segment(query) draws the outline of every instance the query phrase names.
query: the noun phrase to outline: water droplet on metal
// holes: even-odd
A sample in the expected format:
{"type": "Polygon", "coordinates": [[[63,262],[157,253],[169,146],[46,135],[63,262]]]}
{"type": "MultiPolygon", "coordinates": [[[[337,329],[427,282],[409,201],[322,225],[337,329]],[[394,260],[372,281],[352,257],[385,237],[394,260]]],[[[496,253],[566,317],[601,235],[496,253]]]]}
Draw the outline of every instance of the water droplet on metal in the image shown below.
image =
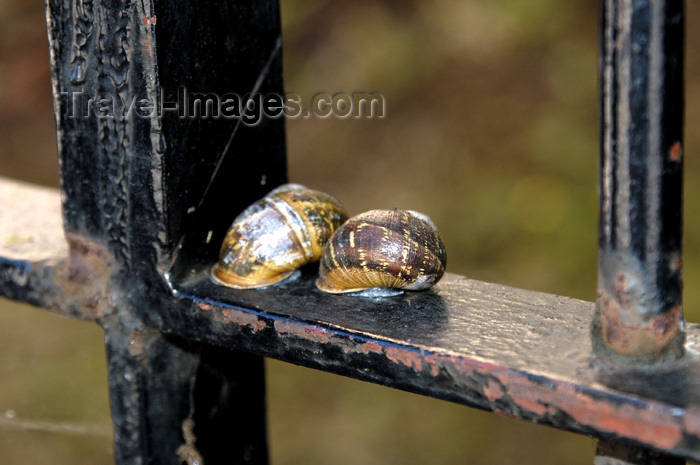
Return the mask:
{"type": "Polygon", "coordinates": [[[82,57],[79,56],[74,58],[71,64],[70,79],[71,84],[76,85],[82,85],[85,81],[87,64],[86,60],[82,57]]]}

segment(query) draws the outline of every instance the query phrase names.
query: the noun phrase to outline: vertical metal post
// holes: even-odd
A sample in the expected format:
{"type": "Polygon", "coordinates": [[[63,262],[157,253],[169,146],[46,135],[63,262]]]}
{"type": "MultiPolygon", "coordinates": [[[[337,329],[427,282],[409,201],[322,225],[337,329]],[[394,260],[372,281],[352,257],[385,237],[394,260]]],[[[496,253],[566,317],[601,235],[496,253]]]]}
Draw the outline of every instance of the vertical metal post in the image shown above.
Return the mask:
{"type": "Polygon", "coordinates": [[[602,8],[601,67],[601,135],[599,269],[597,310],[593,330],[593,341],[598,354],[645,362],[656,362],[678,358],[683,355],[684,325],[681,303],[682,286],[681,275],[683,120],[684,102],[683,98],[684,4],[682,0],[604,0],[602,8]]]}
{"type": "MultiPolygon", "coordinates": [[[[600,212],[598,296],[592,331],[594,349],[601,358],[629,367],[636,364],[650,366],[680,358],[684,351],[684,322],[681,303],[682,286],[681,271],[683,124],[684,114],[683,64],[684,44],[684,2],[680,0],[603,0],[601,9],[600,120],[600,212]]],[[[684,460],[645,450],[602,441],[597,446],[595,465],[658,464],[683,464],[684,460]]]]}
{"type": "Polygon", "coordinates": [[[267,463],[263,358],[172,338],[151,328],[164,326],[157,320],[166,308],[175,311],[174,297],[166,275],[186,279],[214,261],[225,230],[238,211],[286,178],[284,120],[265,118],[253,124],[240,124],[240,119],[213,113],[225,95],[243,97],[252,92],[282,95],[279,6],[276,0],[255,2],[217,0],[203,4],[179,0],[124,2],[109,0],[47,0],[47,13],[65,229],[71,246],[71,279],[103,289],[91,297],[89,286],[82,286],[93,314],[105,330],[117,464],[267,463]],[[199,113],[192,114],[187,95],[199,94],[199,113]]]}

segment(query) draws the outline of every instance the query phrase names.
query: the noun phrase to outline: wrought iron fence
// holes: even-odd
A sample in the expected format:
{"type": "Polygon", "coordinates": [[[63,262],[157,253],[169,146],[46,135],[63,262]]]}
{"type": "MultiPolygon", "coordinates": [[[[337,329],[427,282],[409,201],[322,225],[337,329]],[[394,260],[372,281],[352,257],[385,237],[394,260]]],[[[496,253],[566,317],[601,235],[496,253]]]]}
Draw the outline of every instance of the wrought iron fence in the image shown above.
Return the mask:
{"type": "Polygon", "coordinates": [[[599,280],[597,304],[447,275],[433,291],[382,300],[320,294],[309,271],[293,282],[255,291],[223,289],[208,279],[223,236],[235,213],[286,179],[283,118],[262,118],[254,124],[238,124],[231,135],[222,119],[186,118],[166,106],[154,112],[153,102],[176,102],[181,88],[204,88],[213,93],[283,95],[278,2],[230,2],[206,9],[180,2],[109,4],[48,0],[47,12],[60,165],[63,230],[58,226],[58,211],[42,209],[39,190],[2,181],[2,194],[30,203],[3,206],[13,220],[0,225],[2,235],[42,230],[42,248],[4,242],[0,249],[0,293],[70,317],[96,322],[105,330],[116,463],[267,463],[263,357],[269,357],[439,398],[600,438],[595,463],[681,463],[685,458],[700,460],[700,413],[696,391],[699,368],[695,346],[700,327],[684,322],[681,307],[681,199],[683,151],[683,1],[604,0],[601,9],[600,121],[601,125],[599,280]],[[181,54],[182,27],[198,35],[197,53],[181,54]],[[107,103],[83,101],[84,96],[110,96],[107,103]],[[130,112],[113,103],[140,103],[130,112]],[[202,77],[191,72],[195,68],[211,70],[202,77]],[[246,156],[225,156],[233,150],[246,156]]]}

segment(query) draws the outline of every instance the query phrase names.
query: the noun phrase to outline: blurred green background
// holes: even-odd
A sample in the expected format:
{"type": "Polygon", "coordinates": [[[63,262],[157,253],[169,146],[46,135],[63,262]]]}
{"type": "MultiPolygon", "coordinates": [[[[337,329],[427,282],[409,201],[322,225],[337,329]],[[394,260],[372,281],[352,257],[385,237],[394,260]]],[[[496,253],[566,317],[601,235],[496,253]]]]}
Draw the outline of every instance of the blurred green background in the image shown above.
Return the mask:
{"type": "MultiPolygon", "coordinates": [[[[440,228],[449,256],[449,271],[485,280],[595,301],[597,222],[597,6],[591,1],[517,0],[430,0],[333,2],[326,0],[282,0],[286,89],[309,99],[317,92],[380,92],[386,99],[385,119],[291,119],[287,123],[290,179],[328,192],[342,199],[352,214],[375,208],[409,208],[429,214],[440,228]]],[[[593,439],[269,360],[268,373],[270,447],[273,465],[358,464],[592,464],[593,439]]],[[[113,463],[102,333],[96,325],[65,320],[34,309],[0,300],[0,465],[23,463],[92,465],[113,463]]],[[[0,0],[0,175],[57,187],[56,151],[43,4],[38,1],[0,0]]],[[[694,156],[700,143],[700,36],[695,32],[700,19],[700,3],[690,2],[688,16],[684,278],[686,316],[699,322],[700,222],[694,216],[700,197],[700,165],[694,156]]]]}

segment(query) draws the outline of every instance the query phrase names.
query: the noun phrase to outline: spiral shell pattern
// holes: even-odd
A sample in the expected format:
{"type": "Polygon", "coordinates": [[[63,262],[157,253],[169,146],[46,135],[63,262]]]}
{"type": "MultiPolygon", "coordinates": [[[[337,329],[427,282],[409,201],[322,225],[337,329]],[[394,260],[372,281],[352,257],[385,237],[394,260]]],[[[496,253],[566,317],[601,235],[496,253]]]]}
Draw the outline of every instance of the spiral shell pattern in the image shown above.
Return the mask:
{"type": "Polygon", "coordinates": [[[216,283],[233,288],[254,288],[268,286],[282,281],[304,264],[319,260],[325,245],[335,230],[348,218],[342,205],[330,195],[295,184],[285,184],[251,205],[236,218],[226,235],[221,248],[219,260],[212,270],[211,276],[216,283]]]}
{"type": "Polygon", "coordinates": [[[446,265],[446,254],[445,249],[434,224],[426,215],[409,210],[372,210],[351,218],[335,232],[325,247],[320,263],[319,277],[315,283],[320,290],[332,293],[343,293],[354,292],[375,288],[391,288],[409,290],[421,290],[429,288],[439,281],[444,273],[446,265]]]}

